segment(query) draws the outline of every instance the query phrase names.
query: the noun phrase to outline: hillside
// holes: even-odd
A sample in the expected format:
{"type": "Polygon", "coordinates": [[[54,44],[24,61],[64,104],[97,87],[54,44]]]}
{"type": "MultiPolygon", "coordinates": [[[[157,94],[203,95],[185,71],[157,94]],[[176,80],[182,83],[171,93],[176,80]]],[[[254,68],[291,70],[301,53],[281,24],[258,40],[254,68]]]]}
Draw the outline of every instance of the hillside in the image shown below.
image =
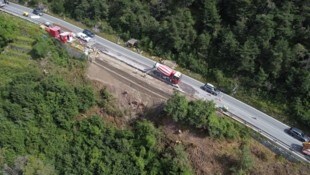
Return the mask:
{"type": "Polygon", "coordinates": [[[177,61],[182,67],[199,74],[202,80],[215,83],[224,91],[235,96],[285,122],[296,125],[297,124],[309,131],[310,122],[309,103],[310,95],[309,82],[310,78],[309,63],[309,9],[306,1],[293,1],[239,0],[235,1],[223,0],[189,0],[185,1],[171,0],[155,0],[151,1],[137,0],[117,0],[113,1],[103,0],[86,1],[82,0],[76,1],[69,0],[57,1],[35,0],[37,1],[29,1],[29,5],[36,6],[40,1],[47,5],[50,11],[62,16],[69,17],[85,24],[96,31],[120,36],[124,40],[135,38],[140,40],[140,48],[154,55],[177,61]]]}
{"type": "Polygon", "coordinates": [[[70,57],[57,40],[53,40],[37,26],[1,13],[0,18],[0,41],[1,46],[0,61],[0,132],[0,174],[23,174],[27,175],[40,174],[132,174],[164,174],[178,172],[185,174],[191,174],[192,170],[183,147],[166,145],[160,141],[161,136],[159,130],[150,122],[143,120],[134,122],[127,128],[119,129],[112,124],[103,120],[102,116],[92,113],[86,114],[93,106],[98,106],[106,111],[117,111],[117,108],[112,109],[109,93],[103,89],[96,91],[85,76],[86,61],[80,60],[70,57]]]}
{"type": "MultiPolygon", "coordinates": [[[[182,95],[174,94],[166,103],[157,95],[138,89],[131,83],[130,85],[103,69],[93,62],[91,63],[71,57],[57,40],[53,40],[42,30],[37,26],[16,18],[0,13],[0,120],[0,172],[4,174],[104,174],[223,174],[289,174],[307,174],[310,166],[299,163],[293,163],[286,160],[282,157],[271,152],[250,137],[252,133],[241,125],[217,113],[212,102],[190,101],[182,95]]],[[[134,72],[131,68],[110,58],[106,55],[101,58],[105,64],[112,64],[123,71],[130,73],[134,72]]]]}

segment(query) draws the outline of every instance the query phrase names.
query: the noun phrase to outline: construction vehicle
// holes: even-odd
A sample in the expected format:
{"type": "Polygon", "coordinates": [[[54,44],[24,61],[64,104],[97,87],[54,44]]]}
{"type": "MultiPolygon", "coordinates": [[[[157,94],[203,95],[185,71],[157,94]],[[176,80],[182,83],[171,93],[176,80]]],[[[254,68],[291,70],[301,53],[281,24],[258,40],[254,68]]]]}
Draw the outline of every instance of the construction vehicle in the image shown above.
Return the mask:
{"type": "Polygon", "coordinates": [[[49,26],[51,27],[46,27],[45,30],[53,37],[59,40],[63,43],[70,42],[73,40],[74,34],[71,32],[62,32],[60,27],[58,26],[49,26]]]}
{"type": "Polygon", "coordinates": [[[310,156],[310,142],[303,142],[303,145],[302,152],[307,155],[310,156]]]}
{"type": "Polygon", "coordinates": [[[177,86],[180,81],[182,74],[180,72],[176,71],[165,65],[159,63],[155,63],[154,68],[155,70],[153,71],[154,75],[155,75],[160,78],[166,81],[167,81],[173,85],[177,86]]]}

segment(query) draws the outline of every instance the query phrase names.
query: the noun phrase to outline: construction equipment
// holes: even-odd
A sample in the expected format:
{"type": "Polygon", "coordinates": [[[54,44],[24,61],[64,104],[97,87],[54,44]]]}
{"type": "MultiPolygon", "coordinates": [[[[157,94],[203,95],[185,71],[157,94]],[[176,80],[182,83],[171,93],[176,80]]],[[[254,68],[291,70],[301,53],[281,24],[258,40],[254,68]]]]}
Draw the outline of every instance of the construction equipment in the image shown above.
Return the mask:
{"type": "Polygon", "coordinates": [[[46,27],[45,30],[53,37],[59,40],[63,43],[70,42],[73,40],[74,34],[71,32],[62,32],[60,27],[58,26],[49,26],[51,27],[46,27]]]}
{"type": "Polygon", "coordinates": [[[182,76],[182,74],[180,72],[176,71],[165,65],[159,63],[155,63],[154,68],[155,70],[153,72],[154,74],[164,80],[169,82],[173,85],[177,85],[179,83],[182,76]]]}
{"type": "Polygon", "coordinates": [[[302,152],[307,155],[310,156],[310,142],[303,142],[303,145],[302,152]]]}

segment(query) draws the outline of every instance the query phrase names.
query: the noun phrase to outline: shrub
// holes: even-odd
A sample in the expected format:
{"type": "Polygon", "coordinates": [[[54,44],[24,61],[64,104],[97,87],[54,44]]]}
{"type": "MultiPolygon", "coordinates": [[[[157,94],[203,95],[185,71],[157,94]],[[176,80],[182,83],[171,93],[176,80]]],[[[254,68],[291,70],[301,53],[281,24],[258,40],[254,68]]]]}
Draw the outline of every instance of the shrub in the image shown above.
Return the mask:
{"type": "Polygon", "coordinates": [[[189,106],[187,99],[183,96],[176,92],[175,92],[173,96],[168,100],[164,109],[164,110],[167,114],[168,115],[172,117],[174,121],[182,121],[186,122],[187,118],[186,120],[187,117],[189,106]]]}

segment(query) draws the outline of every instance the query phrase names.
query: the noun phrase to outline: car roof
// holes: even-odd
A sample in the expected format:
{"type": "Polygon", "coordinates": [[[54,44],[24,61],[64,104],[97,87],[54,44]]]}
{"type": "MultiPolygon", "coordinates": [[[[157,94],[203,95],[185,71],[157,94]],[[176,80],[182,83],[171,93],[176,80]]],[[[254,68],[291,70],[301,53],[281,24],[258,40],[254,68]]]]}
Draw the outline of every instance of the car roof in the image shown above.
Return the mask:
{"type": "Polygon", "coordinates": [[[300,129],[293,127],[290,129],[301,134],[303,134],[303,133],[300,129]]]}
{"type": "Polygon", "coordinates": [[[211,83],[207,83],[204,85],[214,88],[214,85],[210,84],[211,83]]]}
{"type": "Polygon", "coordinates": [[[86,29],[85,28],[83,32],[94,33],[90,31],[91,30],[86,29]]]}

